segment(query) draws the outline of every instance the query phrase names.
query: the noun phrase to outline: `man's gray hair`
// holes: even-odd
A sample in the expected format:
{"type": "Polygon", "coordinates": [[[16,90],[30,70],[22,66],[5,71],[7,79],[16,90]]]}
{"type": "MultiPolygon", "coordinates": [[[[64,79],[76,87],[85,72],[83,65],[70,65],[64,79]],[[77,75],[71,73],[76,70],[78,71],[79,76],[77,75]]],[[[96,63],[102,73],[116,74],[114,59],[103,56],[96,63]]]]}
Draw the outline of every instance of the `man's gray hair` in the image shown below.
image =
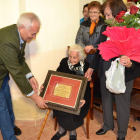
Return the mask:
{"type": "Polygon", "coordinates": [[[68,54],[70,54],[70,52],[74,51],[79,53],[79,58],[80,60],[84,60],[86,57],[86,55],[84,50],[80,45],[74,44],[76,45],[71,46],[69,50],[68,54]]]}
{"type": "Polygon", "coordinates": [[[41,24],[41,22],[38,16],[32,12],[26,12],[22,14],[21,14],[18,20],[17,21],[17,27],[21,26],[19,25],[24,25],[26,29],[29,29],[33,21],[37,21],[39,24],[40,26],[41,24]]]}

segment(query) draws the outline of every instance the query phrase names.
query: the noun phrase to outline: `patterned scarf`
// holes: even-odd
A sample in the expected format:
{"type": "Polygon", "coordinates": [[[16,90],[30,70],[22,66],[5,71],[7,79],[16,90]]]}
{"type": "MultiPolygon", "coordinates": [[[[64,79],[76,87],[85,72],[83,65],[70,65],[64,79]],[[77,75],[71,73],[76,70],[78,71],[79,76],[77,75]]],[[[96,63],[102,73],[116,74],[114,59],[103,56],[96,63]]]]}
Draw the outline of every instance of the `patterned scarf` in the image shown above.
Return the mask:
{"type": "Polygon", "coordinates": [[[75,67],[77,66],[71,64],[70,60],[67,61],[67,62],[70,70],[73,71],[77,72],[76,73],[76,75],[83,76],[84,76],[84,67],[85,63],[84,60],[82,60],[78,63],[80,63],[80,66],[75,67]]]}

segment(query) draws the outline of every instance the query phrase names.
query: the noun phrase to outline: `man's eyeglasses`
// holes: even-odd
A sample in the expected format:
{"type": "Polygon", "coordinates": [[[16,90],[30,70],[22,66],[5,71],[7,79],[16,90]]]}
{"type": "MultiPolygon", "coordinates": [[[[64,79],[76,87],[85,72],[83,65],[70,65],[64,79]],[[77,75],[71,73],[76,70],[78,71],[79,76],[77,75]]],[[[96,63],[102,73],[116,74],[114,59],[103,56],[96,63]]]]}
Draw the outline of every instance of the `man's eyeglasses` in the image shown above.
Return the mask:
{"type": "Polygon", "coordinates": [[[96,15],[100,13],[99,11],[95,11],[93,12],[89,11],[89,14],[95,14],[96,15]]]}

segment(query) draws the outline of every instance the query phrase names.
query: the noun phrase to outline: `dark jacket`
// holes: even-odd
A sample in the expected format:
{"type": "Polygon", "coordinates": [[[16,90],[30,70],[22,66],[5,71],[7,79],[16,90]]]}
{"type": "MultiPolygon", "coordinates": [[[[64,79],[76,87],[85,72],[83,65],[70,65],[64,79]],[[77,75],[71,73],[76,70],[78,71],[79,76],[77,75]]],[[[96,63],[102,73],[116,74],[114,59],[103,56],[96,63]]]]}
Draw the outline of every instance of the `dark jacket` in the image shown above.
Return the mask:
{"type": "MultiPolygon", "coordinates": [[[[65,122],[70,121],[66,118],[72,117],[74,122],[78,121],[78,122],[80,121],[78,120],[83,121],[83,118],[86,117],[86,116],[88,112],[88,110],[90,106],[90,101],[91,95],[90,91],[89,82],[88,82],[84,97],[84,98],[86,102],[83,107],[82,107],[79,115],[75,115],[68,113],[60,111],[54,110],[54,116],[56,116],[59,124],[64,127],[67,123],[65,124],[64,125],[65,121],[67,121],[65,122]],[[60,117],[60,121],[59,119],[60,117]]],[[[63,58],[60,63],[59,68],[58,66],[57,71],[71,74],[76,75],[76,72],[75,71],[71,71],[69,68],[68,63],[67,64],[68,57],[64,58],[63,58]]],[[[85,62],[84,69],[84,73],[86,72],[89,66],[89,64],[86,60],[85,62]]],[[[76,128],[79,127],[78,123],[76,126],[76,128]]],[[[79,63],[75,65],[75,66],[79,66],[79,63]]],[[[74,130],[75,128],[71,129],[74,130]]]]}
{"type": "Polygon", "coordinates": [[[25,54],[24,50],[25,48],[26,42],[22,45],[22,49],[20,49],[20,41],[18,31],[16,24],[12,25],[11,25],[4,28],[0,29],[0,90],[2,85],[4,77],[8,74],[10,73],[13,78],[23,94],[27,94],[31,93],[33,89],[32,88],[25,75],[31,72],[28,66],[25,61],[24,54],[25,54]]]}
{"type": "Polygon", "coordinates": [[[105,24],[103,19],[100,17],[99,16],[99,21],[97,25],[94,30],[93,34],[90,36],[89,32],[90,30],[91,20],[89,19],[81,24],[79,30],[78,30],[76,38],[75,43],[78,44],[84,48],[86,47],[84,46],[91,45],[95,47],[93,48],[97,48],[100,43],[100,38],[102,31],[102,26],[105,24]]]}
{"type": "MultiPolygon", "coordinates": [[[[103,60],[100,54],[99,55],[100,51],[98,49],[97,50],[93,59],[91,63],[90,64],[90,68],[94,69],[95,70],[99,70],[98,75],[100,77],[101,77],[103,73],[109,69],[111,65],[111,62],[115,60],[116,58],[116,57],[111,59],[108,61],[103,60]],[[103,65],[108,65],[106,69],[105,70],[103,65]]],[[[132,80],[140,76],[140,66],[138,62],[131,60],[132,62],[132,67],[130,68],[126,68],[125,66],[125,82],[131,81],[132,80]]],[[[102,34],[100,38],[100,42],[105,42],[107,40],[107,36],[106,36],[102,34]]],[[[104,31],[106,30],[106,26],[104,25],[105,26],[101,29],[104,29],[104,31]]]]}
{"type": "MultiPolygon", "coordinates": [[[[76,72],[75,71],[71,71],[69,68],[67,63],[68,57],[64,58],[63,58],[60,63],[59,68],[58,66],[57,71],[71,74],[76,75],[76,72]]],[[[87,86],[87,90],[86,88],[87,93],[86,91],[85,94],[84,99],[86,100],[86,104],[90,104],[90,84],[88,81],[87,86]]],[[[89,67],[89,63],[86,61],[85,60],[84,73],[85,73],[89,67]]],[[[80,63],[76,64],[76,65],[80,65],[78,64],[80,63]]]]}

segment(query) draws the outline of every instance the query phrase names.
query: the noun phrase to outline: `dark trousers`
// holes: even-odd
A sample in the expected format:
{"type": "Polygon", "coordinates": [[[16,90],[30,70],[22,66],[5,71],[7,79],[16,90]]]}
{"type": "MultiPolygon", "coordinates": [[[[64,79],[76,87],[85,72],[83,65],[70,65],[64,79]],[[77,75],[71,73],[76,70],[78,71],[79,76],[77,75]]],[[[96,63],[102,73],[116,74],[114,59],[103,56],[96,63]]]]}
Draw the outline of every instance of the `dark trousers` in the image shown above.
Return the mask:
{"type": "Polygon", "coordinates": [[[110,130],[112,130],[114,127],[113,110],[113,101],[115,100],[117,116],[118,130],[118,137],[120,138],[124,138],[126,136],[127,132],[128,125],[129,121],[130,111],[130,107],[131,93],[133,84],[133,80],[126,83],[125,82],[126,88],[126,89],[125,93],[120,94],[116,94],[109,92],[109,91],[106,87],[105,83],[106,79],[105,75],[102,75],[100,79],[101,85],[102,104],[103,108],[103,118],[104,124],[103,129],[107,131],[110,130]]]}

